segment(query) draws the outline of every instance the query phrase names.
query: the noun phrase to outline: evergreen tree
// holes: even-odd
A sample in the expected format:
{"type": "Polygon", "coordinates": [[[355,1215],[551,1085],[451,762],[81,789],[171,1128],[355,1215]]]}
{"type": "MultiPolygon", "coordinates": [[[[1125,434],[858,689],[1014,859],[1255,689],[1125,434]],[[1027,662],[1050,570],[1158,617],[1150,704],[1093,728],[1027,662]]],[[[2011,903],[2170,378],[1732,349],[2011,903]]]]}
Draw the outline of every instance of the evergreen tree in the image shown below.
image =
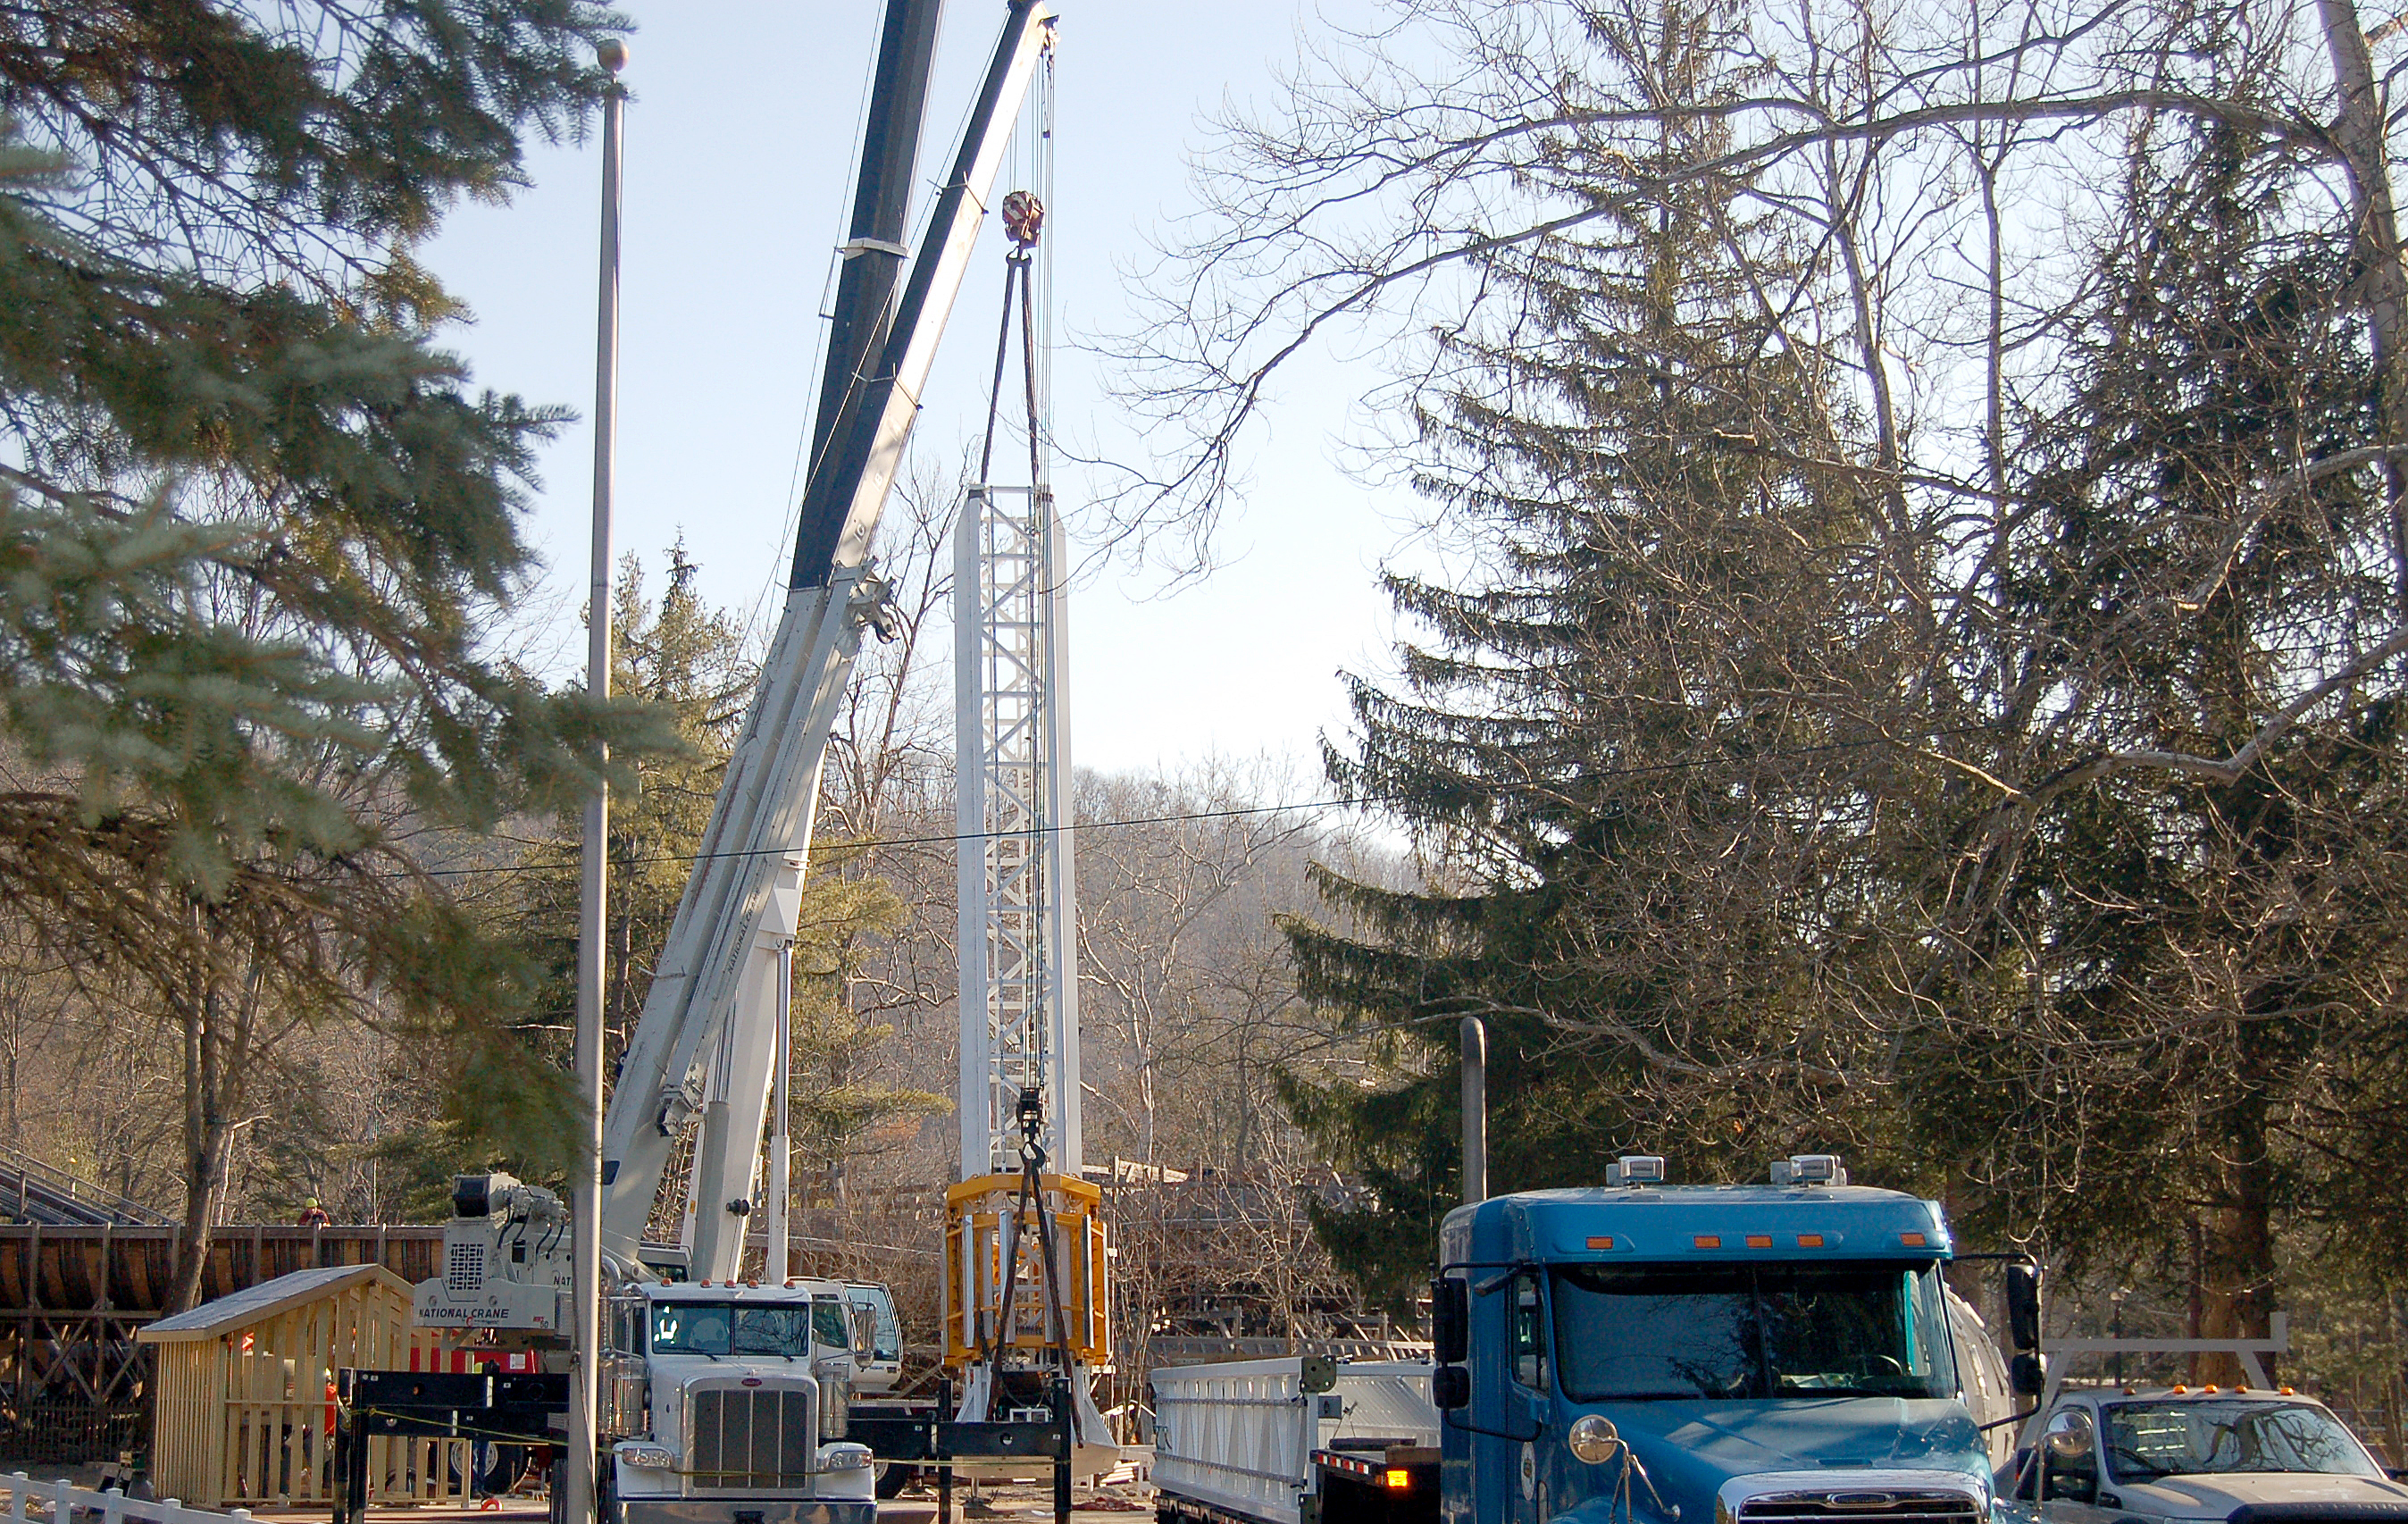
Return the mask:
{"type": "MultiPolygon", "coordinates": [[[[1805,272],[1745,223],[1737,183],[1685,172],[1715,156],[1719,135],[1700,112],[1634,154],[1630,140],[1566,130],[1542,156],[1600,210],[1581,227],[1487,256],[1481,288],[1516,321],[1444,339],[1446,387],[1424,410],[1421,487],[1485,557],[1460,585],[1391,575],[1390,595],[1429,638],[1401,649],[1401,688],[1354,679],[1354,748],[1327,757],[1338,788],[1380,802],[1415,832],[1437,886],[1407,892],[1321,873],[1337,924],[1287,928],[1304,991],[1369,1034],[1389,1083],[1374,1088],[1291,1075],[1287,1093],[1297,1120],[1368,1186],[1368,1203],[1318,1215],[1340,1265],[1384,1300],[1401,1300],[1426,1266],[1437,1216],[1456,1199],[1455,1016],[1489,1021],[1492,1189],[1593,1183],[1616,1149],[1669,1152],[1698,1174],[1802,1145],[1838,1144],[1859,1107],[1844,1083],[1849,1036],[1831,1017],[1862,906],[1857,862],[1873,789],[1847,699],[1878,690],[1886,658],[1876,568],[1863,554],[1864,478],[1842,463],[1826,357],[1783,335],[1761,293],[1805,272]]],[[[1614,15],[1593,10],[1598,98],[1711,104],[1746,90],[1727,14],[1681,0],[1614,15]]]]}
{"type": "Polygon", "coordinates": [[[2350,302],[2352,237],[2304,214],[2309,184],[2286,154],[2219,124],[2172,136],[2135,154],[2123,235],[2100,250],[2094,301],[2069,328],[2067,398],[2028,422],[2022,496],[2042,518],[2007,591],[2024,643],[2021,685],[1998,698],[2029,776],[2072,782],[2037,796],[2025,846],[2002,861],[2002,912],[1966,942],[1998,993],[1941,995],[1966,1021],[1954,1043],[1908,1048],[1908,1105],[1925,1144],[1989,1183],[1965,1201],[1975,1227],[2037,1239],[2072,1265],[2141,1266],[2190,1289],[2202,1336],[2263,1338],[2282,1279],[2277,1233],[2337,1221],[2401,1220],[2403,1194],[2366,1156],[2367,1121],[2393,1107],[2399,977],[2408,967],[2408,839],[2397,684],[2380,680],[2292,727],[2229,777],[2099,766],[2107,753],[2231,757],[2264,726],[2268,691],[2344,667],[2362,630],[2383,626],[2391,595],[2376,473],[2319,467],[2363,456],[2377,433],[2373,367],[2350,302]],[[2047,697],[2053,673],[2099,674],[2047,697]]]}
{"type": "Polygon", "coordinates": [[[465,369],[432,342],[456,307],[409,255],[460,194],[502,197],[520,182],[523,135],[575,127],[607,85],[589,50],[620,18],[577,0],[403,0],[260,8],[204,0],[132,7],[36,0],[0,26],[0,723],[32,776],[0,803],[0,867],[12,913],[176,1035],[186,1054],[186,1252],[175,1301],[195,1294],[215,1180],[257,1048],[285,1018],[367,1009],[455,1047],[458,1078],[525,1070],[498,1034],[529,981],[395,846],[394,826],[482,827],[510,811],[567,805],[587,787],[595,738],[612,726],[630,755],[662,739],[494,661],[480,644],[533,565],[518,525],[533,445],[565,415],[468,387],[465,369]]]}
{"type": "MultiPolygon", "coordinates": [[[[651,706],[674,730],[680,745],[637,760],[635,787],[613,798],[609,842],[605,1068],[611,1072],[631,1040],[758,682],[758,668],[737,620],[705,602],[695,584],[699,571],[680,544],[670,547],[666,585],[652,598],[637,556],[624,558],[614,595],[612,693],[651,706]]],[[[895,932],[906,919],[905,904],[887,882],[867,869],[865,849],[826,839],[816,841],[805,883],[794,956],[792,1129],[805,1191],[836,1193],[845,1157],[864,1132],[893,1119],[945,1110],[947,1098],[866,1081],[863,1060],[892,1036],[892,1028],[856,1014],[851,996],[867,940],[895,932]]],[[[564,817],[559,829],[480,912],[540,970],[540,981],[519,1029],[524,1043],[565,1064],[574,1013],[580,886],[578,824],[564,817]]],[[[560,1166],[538,1111],[496,1103],[396,1140],[393,1157],[416,1172],[430,1204],[448,1192],[448,1173],[466,1160],[488,1160],[540,1175],[560,1166]]],[[[661,1220],[654,1230],[674,1239],[675,1224],[661,1220]]]]}

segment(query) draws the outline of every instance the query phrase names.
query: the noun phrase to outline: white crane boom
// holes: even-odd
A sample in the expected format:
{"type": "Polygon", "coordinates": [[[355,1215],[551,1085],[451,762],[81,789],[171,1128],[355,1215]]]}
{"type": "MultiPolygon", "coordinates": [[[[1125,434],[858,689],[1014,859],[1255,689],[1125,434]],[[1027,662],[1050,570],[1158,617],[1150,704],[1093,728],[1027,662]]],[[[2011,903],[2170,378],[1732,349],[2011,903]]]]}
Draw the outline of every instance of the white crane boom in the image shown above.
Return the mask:
{"type": "Polygon", "coordinates": [[[679,1132],[699,1113],[692,1270],[699,1278],[726,1279],[737,1274],[772,1078],[779,963],[795,934],[825,741],[842,702],[863,626],[878,620],[884,594],[867,557],[948,317],[972,252],[1020,103],[1053,33],[1054,10],[1040,0],[1014,0],[953,167],[923,240],[879,363],[849,393],[813,472],[797,550],[796,571],[760,683],[604,1120],[603,1253],[631,1270],[679,1132]]]}

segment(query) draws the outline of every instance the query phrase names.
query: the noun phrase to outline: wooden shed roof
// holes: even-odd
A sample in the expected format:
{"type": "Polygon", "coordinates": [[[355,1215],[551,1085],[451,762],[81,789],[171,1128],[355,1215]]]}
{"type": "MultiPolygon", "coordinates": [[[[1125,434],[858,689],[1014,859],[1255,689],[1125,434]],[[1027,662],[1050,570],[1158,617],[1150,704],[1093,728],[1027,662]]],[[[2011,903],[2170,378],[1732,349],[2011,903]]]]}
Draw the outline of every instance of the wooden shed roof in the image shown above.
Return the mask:
{"type": "Polygon", "coordinates": [[[280,1276],[141,1328],[135,1336],[143,1343],[170,1343],[204,1340],[262,1321],[280,1312],[369,1282],[382,1285],[407,1298],[413,1292],[409,1283],[381,1265],[370,1263],[305,1270],[280,1276]]]}

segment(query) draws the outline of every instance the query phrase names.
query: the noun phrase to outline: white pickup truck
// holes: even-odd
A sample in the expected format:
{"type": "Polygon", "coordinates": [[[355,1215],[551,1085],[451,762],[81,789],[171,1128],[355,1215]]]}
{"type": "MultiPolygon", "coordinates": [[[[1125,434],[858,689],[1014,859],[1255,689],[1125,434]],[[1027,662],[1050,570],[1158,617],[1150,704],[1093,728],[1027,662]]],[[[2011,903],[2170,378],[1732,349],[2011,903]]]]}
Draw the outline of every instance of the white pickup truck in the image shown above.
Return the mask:
{"type": "Polygon", "coordinates": [[[2177,1386],[2167,1387],[2115,1387],[2064,1390],[2027,1431],[2027,1442],[1998,1479],[1998,1493],[2013,1509],[2055,1524],[2408,1524],[2408,1492],[2329,1409],[2315,1400],[2283,1389],[2177,1386]]]}

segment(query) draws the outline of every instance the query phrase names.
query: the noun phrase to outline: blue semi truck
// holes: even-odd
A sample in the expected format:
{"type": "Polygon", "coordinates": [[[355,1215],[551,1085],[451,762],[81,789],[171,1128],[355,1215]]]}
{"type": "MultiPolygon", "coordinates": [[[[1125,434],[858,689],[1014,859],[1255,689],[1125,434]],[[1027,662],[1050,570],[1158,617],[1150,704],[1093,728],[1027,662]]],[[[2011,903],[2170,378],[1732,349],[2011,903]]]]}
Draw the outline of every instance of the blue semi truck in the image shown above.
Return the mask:
{"type": "MultiPolygon", "coordinates": [[[[1158,1435],[1158,1515],[1171,1524],[1990,1524],[1993,1457],[1975,1415],[2006,1402],[2000,1357],[1941,1279],[1953,1244],[1938,1205],[1902,1193],[1850,1186],[1838,1158],[1807,1155],[1776,1162],[1765,1186],[1667,1185],[1661,1158],[1630,1156],[1614,1162],[1605,1186],[1503,1195],[1454,1209],[1441,1225],[1426,1418],[1420,1423],[1351,1417],[1342,1363],[1333,1376],[1301,1360],[1295,1387],[1257,1382],[1258,1397],[1209,1399],[1158,1435]],[[1260,1431],[1288,1411],[1312,1427],[1292,1444],[1260,1431]]],[[[1197,1390],[1194,1367],[1157,1373],[1197,1390]]]]}

